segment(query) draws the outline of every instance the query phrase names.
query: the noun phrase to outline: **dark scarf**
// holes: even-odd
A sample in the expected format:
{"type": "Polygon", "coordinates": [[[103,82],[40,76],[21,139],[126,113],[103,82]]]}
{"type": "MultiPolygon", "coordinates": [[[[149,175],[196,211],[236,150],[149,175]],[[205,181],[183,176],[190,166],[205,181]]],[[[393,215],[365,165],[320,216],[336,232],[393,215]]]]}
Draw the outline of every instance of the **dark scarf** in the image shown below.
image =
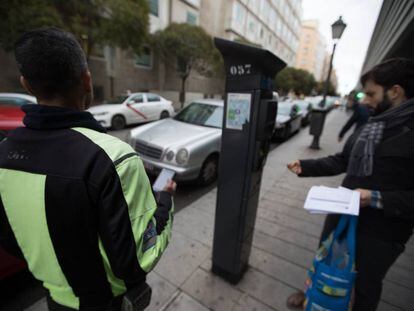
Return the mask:
{"type": "Polygon", "coordinates": [[[91,113],[84,111],[79,111],[68,108],[33,104],[29,105],[23,105],[21,108],[26,114],[23,120],[24,125],[28,128],[39,130],[62,129],[66,128],[81,127],[92,129],[101,132],[105,133],[106,131],[93,117],[91,113]]]}
{"type": "Polygon", "coordinates": [[[371,117],[360,133],[353,146],[350,157],[347,172],[348,175],[356,176],[360,177],[371,176],[373,172],[373,161],[375,152],[375,148],[382,140],[384,129],[394,128],[403,124],[414,115],[414,99],[411,99],[406,102],[394,108],[392,108],[375,117],[371,117]]]}

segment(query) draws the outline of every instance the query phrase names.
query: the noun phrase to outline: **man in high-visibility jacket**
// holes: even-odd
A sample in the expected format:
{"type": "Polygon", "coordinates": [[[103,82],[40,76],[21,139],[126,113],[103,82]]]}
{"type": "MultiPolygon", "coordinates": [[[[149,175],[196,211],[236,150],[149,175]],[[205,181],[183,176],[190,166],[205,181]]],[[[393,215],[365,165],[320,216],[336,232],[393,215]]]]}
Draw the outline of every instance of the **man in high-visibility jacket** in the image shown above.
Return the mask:
{"type": "Polygon", "coordinates": [[[23,122],[25,126],[12,131],[6,139],[0,143],[0,244],[10,252],[20,254],[26,261],[30,270],[49,292],[48,302],[50,310],[120,310],[123,295],[130,289],[138,287],[145,283],[146,275],[154,266],[170,241],[173,209],[172,196],[176,186],[173,181],[169,181],[163,191],[154,195],[140,158],[128,144],[106,134],[104,130],[86,110],[92,101],[92,82],[84,53],[73,35],[55,28],[43,28],[24,33],[15,45],[15,56],[21,74],[20,81],[24,88],[37,98],[39,105],[28,105],[21,107],[26,114],[23,122]]]}

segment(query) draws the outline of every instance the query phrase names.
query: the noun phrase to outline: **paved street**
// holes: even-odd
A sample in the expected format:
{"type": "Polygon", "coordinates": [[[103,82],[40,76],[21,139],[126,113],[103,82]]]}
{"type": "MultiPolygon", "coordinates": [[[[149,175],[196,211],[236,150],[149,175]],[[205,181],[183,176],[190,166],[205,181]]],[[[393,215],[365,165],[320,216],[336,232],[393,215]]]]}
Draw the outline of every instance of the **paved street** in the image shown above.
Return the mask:
{"type": "MultiPolygon", "coordinates": [[[[297,135],[271,152],[265,168],[249,269],[240,283],[234,286],[229,284],[211,273],[211,255],[216,195],[216,189],[213,189],[176,214],[172,242],[156,268],[149,276],[149,282],[153,290],[153,297],[149,310],[280,310],[286,310],[285,301],[289,294],[298,289],[302,289],[306,271],[310,264],[316,248],[324,216],[311,215],[303,210],[304,197],[311,185],[339,186],[342,176],[332,177],[300,179],[286,170],[286,162],[298,158],[318,157],[338,151],[341,147],[336,140],[338,128],[344,121],[345,113],[341,111],[333,111],[328,117],[324,133],[321,139],[322,150],[316,151],[308,149],[311,139],[307,130],[303,130],[297,135]]],[[[412,238],[405,252],[388,274],[386,278],[379,311],[411,310],[414,303],[414,243],[412,238]]],[[[43,298],[26,311],[40,311],[47,310],[43,298]]]]}

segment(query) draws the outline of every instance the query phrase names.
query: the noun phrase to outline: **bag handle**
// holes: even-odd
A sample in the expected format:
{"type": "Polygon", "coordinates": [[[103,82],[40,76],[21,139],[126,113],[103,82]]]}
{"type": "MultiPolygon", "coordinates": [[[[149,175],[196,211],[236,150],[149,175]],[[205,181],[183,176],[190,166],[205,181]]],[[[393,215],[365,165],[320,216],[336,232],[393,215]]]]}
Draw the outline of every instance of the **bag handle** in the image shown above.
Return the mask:
{"type": "Polygon", "coordinates": [[[332,239],[328,248],[328,252],[325,258],[326,260],[330,261],[332,255],[333,245],[335,240],[338,240],[338,237],[343,233],[347,226],[349,219],[347,216],[348,215],[341,215],[341,216],[337,225],[333,233],[332,239]]]}
{"type": "Polygon", "coordinates": [[[356,232],[357,228],[358,216],[348,216],[349,220],[347,236],[348,249],[349,255],[349,260],[348,264],[346,268],[347,271],[351,271],[356,257],[356,232]]]}
{"type": "Polygon", "coordinates": [[[333,239],[333,240],[337,240],[342,233],[344,232],[348,225],[349,220],[349,216],[347,215],[341,215],[340,219],[336,228],[334,232],[333,239]]]}
{"type": "Polygon", "coordinates": [[[336,228],[334,232],[332,240],[325,260],[330,260],[332,255],[334,241],[338,240],[341,234],[347,229],[347,246],[349,255],[349,259],[348,263],[346,267],[346,271],[351,271],[355,260],[356,254],[356,230],[358,218],[357,216],[347,215],[341,215],[340,219],[336,228]]]}
{"type": "Polygon", "coordinates": [[[350,215],[341,215],[339,222],[336,229],[335,229],[331,243],[329,247],[328,253],[326,257],[327,261],[331,259],[333,249],[334,241],[338,240],[341,234],[347,229],[347,236],[346,234],[347,241],[347,245],[349,256],[348,263],[345,270],[351,272],[355,260],[356,254],[356,232],[358,217],[350,215]]]}

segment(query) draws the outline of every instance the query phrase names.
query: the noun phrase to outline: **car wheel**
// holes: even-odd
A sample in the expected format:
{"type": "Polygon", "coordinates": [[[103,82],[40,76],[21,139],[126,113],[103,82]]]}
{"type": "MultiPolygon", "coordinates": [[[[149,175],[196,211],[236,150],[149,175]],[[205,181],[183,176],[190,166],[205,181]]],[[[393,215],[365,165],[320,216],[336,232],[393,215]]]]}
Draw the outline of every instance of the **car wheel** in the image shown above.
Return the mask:
{"type": "Polygon", "coordinates": [[[199,173],[198,179],[198,183],[201,185],[205,186],[210,184],[216,180],[217,179],[218,171],[218,161],[219,159],[217,155],[211,155],[205,160],[199,173]]]}
{"type": "Polygon", "coordinates": [[[126,127],[126,122],[125,118],[121,115],[116,115],[112,118],[111,125],[112,129],[115,130],[120,130],[126,127]]]}
{"type": "Polygon", "coordinates": [[[168,111],[162,111],[160,115],[160,119],[164,119],[169,117],[170,116],[168,111]]]}

